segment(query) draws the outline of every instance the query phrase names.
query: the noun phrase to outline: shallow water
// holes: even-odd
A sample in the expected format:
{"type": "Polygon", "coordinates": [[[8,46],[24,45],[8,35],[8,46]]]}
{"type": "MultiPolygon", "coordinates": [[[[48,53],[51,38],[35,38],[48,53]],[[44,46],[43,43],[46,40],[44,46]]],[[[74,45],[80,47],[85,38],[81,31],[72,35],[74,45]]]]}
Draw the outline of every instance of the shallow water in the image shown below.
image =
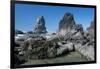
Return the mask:
{"type": "Polygon", "coordinates": [[[63,56],[49,59],[40,59],[34,60],[30,60],[27,62],[21,65],[30,65],[43,64],[49,64],[60,63],[64,63],[77,62],[87,62],[88,60],[79,53],[77,52],[71,52],[70,54],[63,56]]]}

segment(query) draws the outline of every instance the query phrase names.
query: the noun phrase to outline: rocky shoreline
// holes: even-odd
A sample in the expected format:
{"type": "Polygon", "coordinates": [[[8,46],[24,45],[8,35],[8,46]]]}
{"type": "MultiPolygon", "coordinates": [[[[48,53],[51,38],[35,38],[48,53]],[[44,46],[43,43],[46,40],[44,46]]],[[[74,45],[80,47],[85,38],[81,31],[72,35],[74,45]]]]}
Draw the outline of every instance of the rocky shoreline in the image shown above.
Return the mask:
{"type": "MultiPolygon", "coordinates": [[[[55,33],[50,34],[50,36],[47,35],[47,31],[45,25],[45,20],[43,16],[40,16],[37,20],[37,22],[34,28],[34,29],[33,33],[32,31],[25,33],[22,32],[17,30],[15,33],[15,34],[17,37],[15,37],[15,50],[14,48],[15,56],[15,65],[19,65],[24,63],[27,62],[29,61],[27,60],[42,60],[51,58],[55,58],[60,57],[66,55],[66,56],[70,54],[72,52],[78,52],[85,57],[86,57],[87,61],[94,61],[95,59],[95,50],[94,52],[95,48],[95,41],[94,36],[95,38],[94,31],[94,26],[95,24],[92,20],[90,27],[87,28],[87,32],[83,30],[83,28],[81,24],[76,24],[75,19],[74,21],[74,16],[70,13],[65,13],[62,19],[60,20],[59,25],[59,31],[58,31],[55,33]],[[19,38],[18,35],[18,34],[22,34],[19,38]]],[[[73,58],[75,56],[74,54],[73,58]]]]}

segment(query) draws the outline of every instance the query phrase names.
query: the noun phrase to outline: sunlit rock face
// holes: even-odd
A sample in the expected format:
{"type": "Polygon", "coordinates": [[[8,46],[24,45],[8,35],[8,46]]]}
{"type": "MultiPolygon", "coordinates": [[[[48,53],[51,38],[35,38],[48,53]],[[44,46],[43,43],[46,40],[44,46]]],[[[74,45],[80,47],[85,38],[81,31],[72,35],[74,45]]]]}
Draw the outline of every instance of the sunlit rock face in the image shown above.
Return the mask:
{"type": "Polygon", "coordinates": [[[66,30],[65,29],[61,29],[59,33],[59,35],[65,36],[64,35],[66,34],[66,30]]]}
{"type": "Polygon", "coordinates": [[[40,16],[37,18],[37,22],[34,29],[34,33],[37,34],[46,34],[47,33],[45,25],[45,20],[43,16],[40,16]]]}

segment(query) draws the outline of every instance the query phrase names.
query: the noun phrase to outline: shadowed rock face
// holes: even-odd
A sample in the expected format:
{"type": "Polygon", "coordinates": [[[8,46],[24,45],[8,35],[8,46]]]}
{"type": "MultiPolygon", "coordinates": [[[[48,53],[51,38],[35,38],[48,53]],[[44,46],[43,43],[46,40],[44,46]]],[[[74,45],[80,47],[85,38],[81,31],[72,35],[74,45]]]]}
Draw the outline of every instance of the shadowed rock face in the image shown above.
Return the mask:
{"type": "Polygon", "coordinates": [[[37,22],[34,29],[34,33],[37,34],[46,34],[47,33],[45,25],[45,21],[43,16],[41,16],[37,18],[37,22]]]}

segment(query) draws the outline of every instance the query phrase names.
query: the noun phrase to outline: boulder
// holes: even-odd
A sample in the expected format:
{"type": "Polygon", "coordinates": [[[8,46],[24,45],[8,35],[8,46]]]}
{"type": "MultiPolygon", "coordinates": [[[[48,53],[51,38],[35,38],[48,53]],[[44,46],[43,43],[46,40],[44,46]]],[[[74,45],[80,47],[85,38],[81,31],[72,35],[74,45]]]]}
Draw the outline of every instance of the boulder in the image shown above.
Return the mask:
{"type": "Polygon", "coordinates": [[[57,55],[60,55],[64,53],[68,53],[75,50],[74,44],[70,42],[70,43],[63,44],[60,42],[58,42],[59,47],[60,46],[57,50],[57,55]]]}

